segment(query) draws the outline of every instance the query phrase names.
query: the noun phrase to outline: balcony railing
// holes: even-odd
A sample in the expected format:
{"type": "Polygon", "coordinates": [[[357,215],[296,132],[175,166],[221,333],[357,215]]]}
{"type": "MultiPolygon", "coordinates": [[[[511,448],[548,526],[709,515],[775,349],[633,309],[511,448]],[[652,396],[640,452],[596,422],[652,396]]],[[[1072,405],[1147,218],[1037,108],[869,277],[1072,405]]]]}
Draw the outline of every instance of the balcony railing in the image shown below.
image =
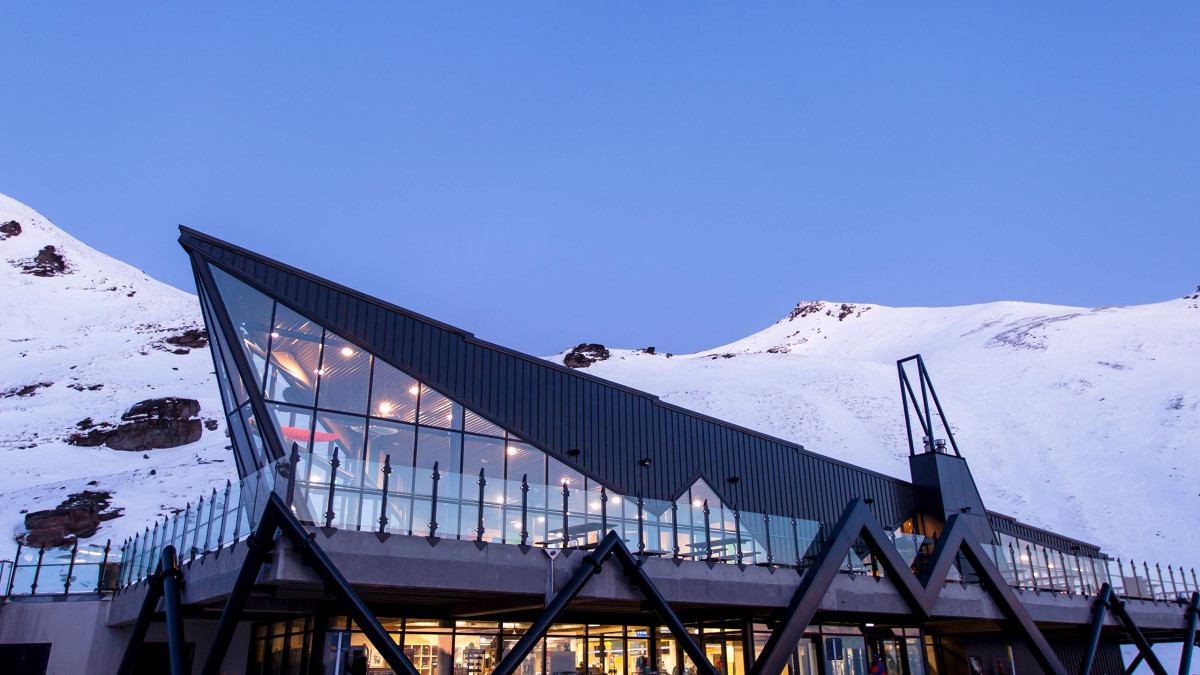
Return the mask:
{"type": "MultiPolygon", "coordinates": [[[[564,483],[555,485],[515,477],[489,476],[485,468],[470,474],[442,471],[437,464],[425,468],[333,456],[328,458],[297,452],[252,475],[205,496],[121,545],[119,552],[94,547],[62,549],[19,549],[17,563],[0,566],[0,582],[10,595],[95,593],[130,585],[151,575],[164,547],[174,545],[183,564],[233,545],[253,533],[271,492],[279,492],[301,521],[310,527],[441,538],[553,548],[591,549],[610,531],[616,531],[637,555],[718,563],[807,569],[823,546],[833,525],[794,517],[729,509],[719,503],[652,500],[564,483]]],[[[1013,588],[1093,596],[1107,582],[1122,597],[1177,602],[1200,588],[1194,570],[1187,574],[1181,568],[1071,555],[1049,549],[985,544],[985,552],[1013,588]]],[[[936,539],[895,531],[889,537],[904,560],[919,574],[936,545],[936,539]]],[[[867,546],[861,543],[848,555],[842,569],[849,574],[885,575],[867,546]]],[[[977,576],[961,555],[950,570],[950,581],[977,583],[977,576]]]]}

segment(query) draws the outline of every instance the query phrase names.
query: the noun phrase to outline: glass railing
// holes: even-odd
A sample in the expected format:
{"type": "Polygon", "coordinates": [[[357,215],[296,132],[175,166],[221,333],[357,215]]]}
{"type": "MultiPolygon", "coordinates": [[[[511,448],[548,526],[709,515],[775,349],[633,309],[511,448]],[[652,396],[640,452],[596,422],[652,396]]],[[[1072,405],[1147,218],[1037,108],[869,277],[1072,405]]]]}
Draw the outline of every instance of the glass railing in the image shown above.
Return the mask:
{"type": "Polygon", "coordinates": [[[91,594],[115,589],[120,568],[119,561],[113,554],[110,543],[81,545],[77,543],[58,547],[36,548],[19,545],[14,561],[0,561],[0,586],[7,596],[26,596],[91,594]]]}
{"type": "MultiPolygon", "coordinates": [[[[640,555],[717,563],[808,569],[824,545],[833,525],[786,516],[733,510],[706,502],[666,501],[620,495],[567,482],[555,486],[488,475],[486,469],[467,474],[374,461],[321,456],[301,452],[294,463],[282,459],[254,474],[209,495],[121,546],[118,586],[131,584],[152,574],[166,545],[174,545],[184,563],[237,542],[254,532],[271,491],[279,492],[304,526],[555,548],[592,549],[610,530],[619,534],[630,550],[640,555]]],[[[1193,570],[1188,578],[1181,569],[1071,555],[1041,547],[1021,549],[1011,545],[984,545],[984,552],[1012,588],[1093,596],[1105,582],[1121,597],[1175,601],[1200,589],[1193,570]]],[[[928,563],[937,539],[898,531],[887,534],[903,560],[918,575],[928,563]]],[[[842,563],[843,573],[883,576],[885,571],[861,540],[842,563]]],[[[978,583],[978,575],[960,553],[948,574],[951,582],[978,583]]],[[[9,574],[22,588],[31,573],[24,557],[9,574]]]]}

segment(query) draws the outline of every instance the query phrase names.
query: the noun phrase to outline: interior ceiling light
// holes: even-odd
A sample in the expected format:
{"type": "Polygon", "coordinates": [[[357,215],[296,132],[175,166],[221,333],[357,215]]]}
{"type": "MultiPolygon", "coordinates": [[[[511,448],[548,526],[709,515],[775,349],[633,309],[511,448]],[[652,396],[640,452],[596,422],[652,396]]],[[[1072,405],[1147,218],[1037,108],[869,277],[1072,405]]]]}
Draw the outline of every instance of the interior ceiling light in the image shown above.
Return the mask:
{"type": "Polygon", "coordinates": [[[342,355],[348,357],[353,356],[355,352],[352,348],[348,347],[343,347],[341,350],[342,355]]]}
{"type": "Polygon", "coordinates": [[[415,396],[419,394],[419,385],[415,384],[409,388],[409,393],[415,396]]]}
{"type": "Polygon", "coordinates": [[[380,413],[386,415],[391,413],[393,409],[393,403],[386,401],[379,403],[378,409],[380,413]]]}
{"type": "Polygon", "coordinates": [[[517,454],[518,450],[517,448],[511,446],[507,448],[507,454],[510,456],[514,456],[517,454]]]}

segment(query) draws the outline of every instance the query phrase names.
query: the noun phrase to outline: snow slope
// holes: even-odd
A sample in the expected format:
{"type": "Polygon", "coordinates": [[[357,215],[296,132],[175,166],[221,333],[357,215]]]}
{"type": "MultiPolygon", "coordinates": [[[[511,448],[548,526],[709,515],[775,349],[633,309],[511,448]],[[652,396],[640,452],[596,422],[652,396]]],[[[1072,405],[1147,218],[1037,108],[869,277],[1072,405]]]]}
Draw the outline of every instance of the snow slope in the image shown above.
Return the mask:
{"type": "MultiPolygon", "coordinates": [[[[809,449],[903,478],[908,478],[903,422],[894,360],[922,352],[987,506],[1028,522],[1100,544],[1113,555],[1200,566],[1200,473],[1195,454],[1200,418],[1200,293],[1146,306],[1083,309],[1011,302],[951,308],[898,308],[806,302],[779,322],[738,342],[701,353],[670,357],[620,349],[587,371],[662,396],[665,400],[801,443],[809,449]]],[[[96,488],[111,490],[126,515],[105,523],[91,542],[118,541],[235,476],[223,423],[194,444],[145,454],[69,446],[62,441],[84,417],[113,422],[132,404],[145,398],[174,395],[200,400],[202,417],[220,420],[218,393],[206,349],[179,356],[155,347],[164,337],[201,324],[196,300],[80,243],[20,203],[0,195],[0,223],[18,219],[25,231],[0,243],[0,392],[40,382],[53,383],[30,396],[0,399],[0,527],[11,533],[22,531],[22,509],[46,509],[96,480],[96,488]],[[31,257],[49,243],[67,258],[70,275],[44,278],[23,274],[14,262],[31,257]]],[[[0,559],[12,557],[12,539],[2,536],[0,559]]]]}
{"type": "Polygon", "coordinates": [[[907,446],[895,360],[921,352],[961,449],[970,464],[987,507],[1036,525],[1098,544],[1114,555],[1200,567],[1200,345],[1200,294],[1138,307],[1076,308],[1012,302],[943,308],[901,308],[821,302],[800,304],[788,317],[749,337],[706,352],[671,356],[613,349],[611,359],[591,365],[587,372],[656,394],[667,401],[800,443],[811,450],[907,480],[907,446]]]}
{"type": "Polygon", "coordinates": [[[16,546],[11,535],[24,531],[22,510],[52,509],[69,494],[87,488],[113,491],[113,506],[124,508],[124,516],[105,522],[90,543],[121,540],[235,475],[222,420],[216,432],[205,430],[200,441],[186,446],[143,453],[71,446],[63,442],[84,418],[115,423],[130,405],[148,398],[180,396],[199,400],[202,418],[221,420],[220,403],[207,348],[180,355],[154,346],[166,337],[202,325],[196,298],[157,281],[119,261],[95,251],[59,229],[30,208],[0,194],[0,223],[17,220],[23,232],[0,243],[0,393],[38,383],[50,384],[29,395],[0,397],[0,531],[0,559],[11,559],[16,546]],[[32,258],[46,245],[53,245],[69,266],[64,276],[42,277],[21,273],[20,261],[32,258]]]}

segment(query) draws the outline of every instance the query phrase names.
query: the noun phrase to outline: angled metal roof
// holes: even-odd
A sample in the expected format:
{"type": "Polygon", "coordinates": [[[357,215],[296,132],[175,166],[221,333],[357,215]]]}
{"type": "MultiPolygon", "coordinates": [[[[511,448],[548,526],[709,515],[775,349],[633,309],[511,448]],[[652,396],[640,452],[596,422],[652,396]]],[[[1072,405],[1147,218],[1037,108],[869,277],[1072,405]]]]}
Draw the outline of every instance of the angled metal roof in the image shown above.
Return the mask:
{"type": "Polygon", "coordinates": [[[806,451],[802,446],[663,402],[656,396],[478,339],[468,332],[320,278],[188,228],[181,227],[180,243],[186,250],[232,274],[418,378],[428,382],[452,398],[623,493],[668,500],[699,474],[723,491],[728,503],[744,510],[833,522],[852,497],[873,498],[872,509],[883,524],[896,524],[910,516],[915,508],[914,490],[910,483],[806,451]]]}

